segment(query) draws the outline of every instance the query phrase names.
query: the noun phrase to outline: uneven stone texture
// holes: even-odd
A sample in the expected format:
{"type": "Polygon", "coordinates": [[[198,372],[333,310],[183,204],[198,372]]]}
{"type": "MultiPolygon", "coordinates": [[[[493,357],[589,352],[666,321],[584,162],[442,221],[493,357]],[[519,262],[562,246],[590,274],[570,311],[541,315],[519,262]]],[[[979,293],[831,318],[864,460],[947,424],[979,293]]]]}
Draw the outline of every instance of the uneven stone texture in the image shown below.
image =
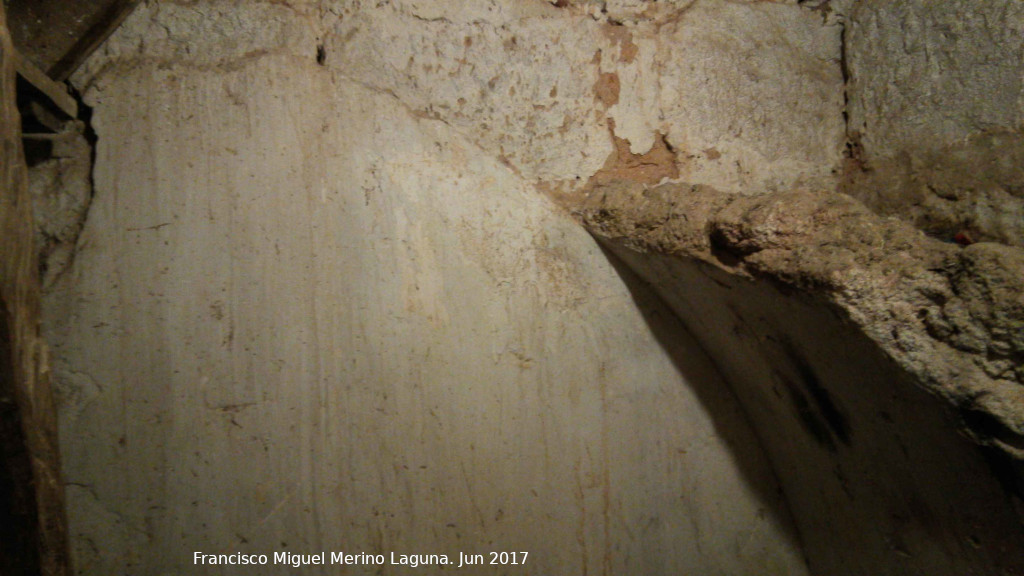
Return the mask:
{"type": "Polygon", "coordinates": [[[20,140],[20,119],[16,108],[13,48],[7,31],[4,9],[0,5],[0,445],[0,564],[4,573],[61,576],[68,574],[67,540],[60,461],[56,435],[57,426],[50,386],[46,347],[39,334],[40,292],[33,241],[33,223],[31,203],[27,188],[26,168],[20,140]]]}
{"type": "Polygon", "coordinates": [[[1019,89],[1012,78],[1016,3],[987,3],[976,21],[965,3],[575,0],[185,1],[147,2],[74,79],[95,111],[97,192],[72,264],[48,299],[49,334],[61,353],[58,367],[77,559],[84,574],[186,570],[191,551],[427,548],[452,551],[499,543],[536,552],[538,573],[1014,575],[1023,572],[1022,257],[1019,248],[1019,89]],[[610,251],[606,255],[538,191],[557,199],[610,251]],[[669,304],[659,304],[633,270],[669,304]],[[900,219],[948,242],[932,241],[900,219]]]}
{"type": "Polygon", "coordinates": [[[279,51],[310,59],[321,53],[324,64],[351,81],[393,95],[414,113],[447,122],[487,155],[501,159],[525,178],[576,189],[604,164],[613,148],[608,129],[629,142],[633,153],[646,153],[663,134],[689,180],[736,191],[753,192],[796,185],[834,186],[844,138],[838,26],[790,3],[712,1],[608,4],[606,14],[588,4],[569,4],[560,8],[545,2],[412,0],[380,2],[251,2],[241,11],[234,1],[206,2],[200,11],[190,2],[161,2],[142,6],[134,19],[79,76],[79,83],[92,82],[97,68],[120,65],[119,54],[166,62],[185,57],[199,65],[221,65],[279,51]],[[190,43],[200,38],[206,47],[190,43]]]}
{"type": "Polygon", "coordinates": [[[897,215],[935,236],[949,241],[961,233],[972,241],[992,241],[1024,247],[1024,134],[1024,4],[1011,0],[978,3],[960,0],[946,2],[863,0],[850,9],[846,49],[849,77],[849,131],[854,147],[847,191],[882,214],[897,215]]]}
{"type": "MultiPolygon", "coordinates": [[[[738,404],[712,364],[659,300],[614,269],[591,237],[532,186],[540,174],[586,174],[602,167],[613,145],[595,93],[594,47],[610,41],[595,20],[542,3],[403,4],[153,3],[143,6],[77,80],[93,113],[96,149],[95,194],[74,260],[48,297],[47,330],[55,346],[75,560],[83,575],[192,573],[193,552],[347,551],[456,554],[504,550],[529,551],[528,573],[807,574],[804,555],[769,462],[738,404]],[[539,135],[561,146],[601,142],[592,156],[529,155],[530,135],[518,122],[543,122],[548,104],[569,111],[581,120],[565,134],[539,135]],[[425,87],[480,108],[478,116],[462,118],[414,91],[416,75],[399,74],[411,56],[451,67],[425,87]],[[500,67],[498,56],[513,39],[528,46],[500,67]],[[505,93],[527,94],[506,109],[518,119],[504,128],[505,93]],[[456,70],[463,50],[475,58],[456,70]]],[[[509,567],[483,566],[465,573],[500,573],[509,567]]],[[[281,567],[267,566],[248,573],[279,574],[281,567]]]]}
{"type": "Polygon", "coordinates": [[[28,182],[33,204],[33,215],[36,226],[35,242],[44,289],[52,284],[67,267],[74,254],[75,247],[90,205],[92,193],[91,171],[92,159],[92,148],[84,134],[84,125],[77,121],[67,123],[61,132],[45,139],[31,142],[40,149],[40,161],[29,169],[28,182]]]}
{"type": "Polygon", "coordinates": [[[911,228],[879,218],[850,198],[835,194],[783,193],[753,197],[723,193],[701,186],[665,185],[653,188],[622,182],[598,187],[573,209],[593,233],[658,289],[716,361],[744,405],[769,452],[799,526],[814,574],[1015,574],[1024,568],[1024,530],[1021,525],[1024,449],[1024,396],[1021,377],[1024,325],[1024,258],[1017,249],[982,243],[964,249],[925,238],[911,228]],[[956,431],[963,429],[983,448],[977,450],[956,431]]]}
{"type": "MultiPolygon", "coordinates": [[[[1024,285],[1019,281],[1024,270],[1024,255],[1015,248],[985,243],[964,248],[928,239],[911,229],[877,217],[851,199],[842,195],[795,192],[750,197],[721,193],[707,187],[670,185],[647,189],[633,183],[617,183],[597,188],[575,209],[592,231],[603,237],[620,238],[650,251],[726,266],[733,273],[769,276],[838,306],[891,356],[928,384],[933,391],[955,402],[998,395],[1000,381],[1009,384],[1004,400],[1010,403],[1024,381],[1021,365],[1024,351],[1024,285]]],[[[1018,413],[1003,424],[1024,437],[1024,418],[1018,413]]],[[[1010,451],[1018,441],[1004,446],[1010,451]]]]}

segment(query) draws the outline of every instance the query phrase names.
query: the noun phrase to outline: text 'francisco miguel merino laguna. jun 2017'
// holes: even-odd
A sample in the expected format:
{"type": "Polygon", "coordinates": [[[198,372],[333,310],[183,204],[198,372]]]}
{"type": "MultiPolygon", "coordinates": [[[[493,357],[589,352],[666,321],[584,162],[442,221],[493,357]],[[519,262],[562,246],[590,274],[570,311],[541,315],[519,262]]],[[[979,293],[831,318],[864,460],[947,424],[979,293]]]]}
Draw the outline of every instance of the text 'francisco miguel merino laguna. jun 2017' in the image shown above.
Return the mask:
{"type": "Polygon", "coordinates": [[[392,552],[387,555],[379,554],[332,552],[323,552],[311,554],[299,554],[288,552],[275,552],[271,555],[234,553],[228,554],[208,554],[201,552],[194,552],[193,565],[285,565],[297,568],[312,565],[395,565],[416,568],[422,566],[449,565],[455,568],[472,565],[525,565],[529,552],[491,552],[484,554],[467,554],[459,551],[456,558],[445,554],[399,554],[392,552]]]}

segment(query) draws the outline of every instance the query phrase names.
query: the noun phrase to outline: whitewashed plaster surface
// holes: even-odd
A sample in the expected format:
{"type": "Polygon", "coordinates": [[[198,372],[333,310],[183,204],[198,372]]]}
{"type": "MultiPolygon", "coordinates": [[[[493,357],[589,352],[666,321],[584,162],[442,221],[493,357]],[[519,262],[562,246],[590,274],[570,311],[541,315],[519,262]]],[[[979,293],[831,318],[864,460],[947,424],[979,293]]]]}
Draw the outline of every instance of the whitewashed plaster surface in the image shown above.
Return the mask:
{"type": "Polygon", "coordinates": [[[79,77],[80,82],[105,80],[93,75],[98,68],[140,61],[181,62],[217,67],[274,52],[311,60],[322,45],[324,64],[338,76],[396,98],[415,114],[442,120],[490,156],[505,162],[527,181],[583,183],[604,164],[612,148],[609,130],[630,142],[633,154],[646,153],[661,133],[673,147],[683,180],[749,194],[793,186],[833,188],[845,138],[843,88],[840,61],[840,25],[818,12],[784,2],[721,0],[658,2],[572,2],[562,9],[545,0],[433,0],[238,2],[223,0],[197,2],[147,2],[79,77]],[[613,75],[614,88],[597,85],[613,75]]]}
{"type": "Polygon", "coordinates": [[[143,5],[79,76],[98,137],[95,196],[73,265],[47,299],[47,330],[54,352],[74,560],[79,574],[279,574],[282,568],[196,571],[192,553],[350,551],[412,553],[530,551],[530,564],[508,574],[805,574],[801,548],[759,443],[712,364],[659,303],[622,278],[588,234],[533,188],[537,181],[586,181],[612,150],[609,118],[639,153],[662,131],[695,177],[754,188],[827,179],[840,143],[841,124],[806,137],[807,126],[772,118],[771,108],[840,121],[830,87],[840,80],[823,42],[836,33],[817,16],[782,3],[678,2],[642,17],[626,1],[611,8],[633,16],[630,42],[586,5],[562,10],[542,1],[501,2],[150,2],[143,5]],[[727,58],[738,74],[711,75],[712,59],[739,47],[792,57],[782,61],[754,53],[727,58]],[[623,86],[617,103],[594,95],[599,74],[615,72],[623,86]],[[789,100],[757,74],[791,74],[789,100]],[[703,119],[733,130],[716,139],[703,119]],[[702,18],[718,5],[727,25],[702,18]]]}

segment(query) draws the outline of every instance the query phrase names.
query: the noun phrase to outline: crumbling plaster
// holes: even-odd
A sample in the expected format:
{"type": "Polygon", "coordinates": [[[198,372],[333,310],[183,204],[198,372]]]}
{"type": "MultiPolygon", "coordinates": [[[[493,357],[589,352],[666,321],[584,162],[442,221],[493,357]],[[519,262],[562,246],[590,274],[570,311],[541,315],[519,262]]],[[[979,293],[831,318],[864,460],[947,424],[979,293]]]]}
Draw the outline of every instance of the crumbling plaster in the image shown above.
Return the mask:
{"type": "MultiPolygon", "coordinates": [[[[662,349],[622,283],[591,239],[497,160],[479,154],[445,123],[412,115],[396,101],[337,77],[315,63],[271,56],[233,71],[141,67],[105,87],[95,107],[97,191],[73,266],[51,298],[51,330],[65,401],[61,417],[77,568],[85,574],[188,572],[195,552],[310,550],[475,552],[497,547],[531,552],[532,569],[547,572],[648,570],[657,572],[802,573],[803,560],[773,478],[737,405],[691,340],[662,349]]],[[[658,303],[648,304],[669,332],[681,330],[658,303]]]]}
{"type": "Polygon", "coordinates": [[[200,12],[193,3],[159,2],[142,6],[133,23],[104,48],[109,57],[96,57],[79,79],[92,82],[95,67],[125,65],[115,56],[136,53],[143,59],[167,61],[182,58],[200,65],[221,65],[280,51],[306,60],[322,49],[324,64],[348,80],[396,98],[414,113],[445,121],[490,156],[500,158],[525,179],[579,186],[603,165],[613,147],[608,131],[629,141],[633,154],[647,153],[660,133],[666,137],[687,180],[748,193],[795,186],[834,186],[843,144],[842,81],[839,65],[839,26],[811,10],[797,9],[792,2],[697,2],[613,4],[603,13],[590,4],[558,8],[544,1],[490,2],[331,2],[253,3],[241,11],[234,2],[212,2],[200,12]]]}
{"type": "MultiPolygon", "coordinates": [[[[588,14],[536,2],[408,3],[152,2],[142,6],[75,80],[91,108],[97,141],[94,196],[73,263],[48,296],[48,330],[55,347],[76,566],[85,574],[187,570],[194,551],[331,550],[472,552],[488,546],[530,551],[536,572],[806,573],[800,538],[757,437],[718,372],[668,311],[633,279],[624,280],[582,228],[535,188],[539,180],[579,188],[606,163],[613,146],[610,113],[629,131],[632,117],[594,89],[631,42],[588,14]]],[[[755,18],[783,19],[789,14],[751,6],[755,18]]],[[[724,147],[723,166],[749,149],[724,147]]],[[[664,140],[681,142],[685,133],[664,125],[664,140]]],[[[739,183],[738,168],[721,172],[739,183]]]]}
{"type": "Polygon", "coordinates": [[[67,268],[74,256],[76,244],[88,212],[93,191],[91,178],[92,162],[92,148],[84,133],[84,124],[80,122],[68,122],[58,134],[34,134],[30,143],[44,159],[30,165],[29,192],[33,201],[32,212],[35,222],[35,244],[43,289],[48,289],[67,268]]]}
{"type": "Polygon", "coordinates": [[[997,574],[1020,567],[1019,492],[1021,318],[1019,184],[1020,76],[1012,62],[1017,5],[1008,1],[973,8],[964,3],[697,1],[146,1],[73,80],[94,112],[96,193],[73,263],[47,299],[48,330],[57,350],[75,551],[83,573],[106,574],[128,564],[145,574],[182,566],[183,550],[213,541],[237,547],[332,545],[374,548],[509,541],[543,551],[546,571],[790,573],[846,574],[997,574]],[[683,323],[678,325],[629,271],[614,268],[568,216],[572,215],[656,289],[683,323]],[[451,535],[431,522],[444,513],[458,517],[451,535]],[[538,517],[546,529],[520,538],[522,523],[538,517]],[[673,457],[660,451],[667,438],[686,439],[673,457]],[[1003,242],[960,249],[953,237],[1003,242]],[[808,369],[824,382],[806,387],[808,369]],[[465,486],[458,494],[430,487],[465,486]]]}

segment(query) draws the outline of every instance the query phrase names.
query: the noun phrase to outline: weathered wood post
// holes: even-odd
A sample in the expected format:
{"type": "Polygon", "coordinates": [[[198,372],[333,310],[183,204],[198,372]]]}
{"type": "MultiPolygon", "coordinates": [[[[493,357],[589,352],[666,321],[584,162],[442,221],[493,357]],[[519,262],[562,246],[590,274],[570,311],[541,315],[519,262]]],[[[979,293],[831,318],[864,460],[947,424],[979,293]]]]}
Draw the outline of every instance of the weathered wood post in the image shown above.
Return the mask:
{"type": "Polygon", "coordinates": [[[67,576],[69,572],[67,533],[54,404],[49,379],[46,347],[40,336],[40,292],[37,263],[33,243],[33,223],[27,183],[27,172],[21,142],[21,121],[16,105],[15,52],[8,32],[4,8],[0,3],[0,575],[22,575],[67,576]]]}

